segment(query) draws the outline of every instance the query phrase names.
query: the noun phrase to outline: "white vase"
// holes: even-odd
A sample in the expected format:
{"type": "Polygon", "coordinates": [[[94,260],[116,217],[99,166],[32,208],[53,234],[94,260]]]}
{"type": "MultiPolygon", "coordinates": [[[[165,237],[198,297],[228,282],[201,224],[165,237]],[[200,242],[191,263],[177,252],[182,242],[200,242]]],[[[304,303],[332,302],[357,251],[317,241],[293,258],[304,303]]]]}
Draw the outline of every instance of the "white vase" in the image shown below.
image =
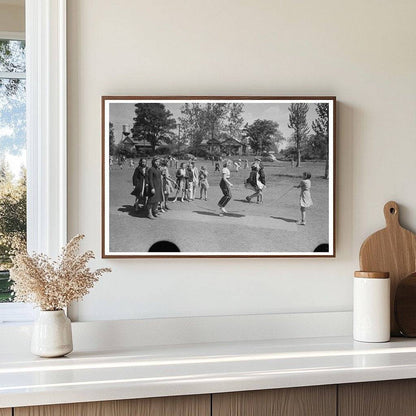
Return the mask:
{"type": "Polygon", "coordinates": [[[31,352],[36,355],[47,358],[64,356],[73,350],[71,322],[62,309],[57,311],[40,311],[39,318],[35,321],[33,329],[31,348],[31,352]]]}

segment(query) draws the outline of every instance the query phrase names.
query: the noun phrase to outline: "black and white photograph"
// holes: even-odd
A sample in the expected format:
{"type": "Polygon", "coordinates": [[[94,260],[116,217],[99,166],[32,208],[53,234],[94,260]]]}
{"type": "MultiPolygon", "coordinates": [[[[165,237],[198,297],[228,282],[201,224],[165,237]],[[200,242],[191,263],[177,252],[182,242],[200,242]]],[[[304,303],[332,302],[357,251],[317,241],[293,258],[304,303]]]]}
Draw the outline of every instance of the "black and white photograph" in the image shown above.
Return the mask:
{"type": "Polygon", "coordinates": [[[335,257],[334,207],[335,203],[335,97],[102,97],[102,192],[102,257],[335,257]]]}

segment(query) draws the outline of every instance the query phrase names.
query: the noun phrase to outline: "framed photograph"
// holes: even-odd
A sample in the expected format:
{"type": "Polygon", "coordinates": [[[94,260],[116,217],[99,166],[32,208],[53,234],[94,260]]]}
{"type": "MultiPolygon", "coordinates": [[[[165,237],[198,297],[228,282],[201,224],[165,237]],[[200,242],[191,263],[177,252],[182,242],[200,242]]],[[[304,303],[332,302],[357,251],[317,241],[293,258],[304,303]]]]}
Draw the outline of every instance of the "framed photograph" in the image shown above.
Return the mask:
{"type": "Polygon", "coordinates": [[[210,96],[199,97],[105,96],[102,100],[102,256],[106,258],[139,257],[335,257],[335,124],[336,98],[332,97],[210,96]]]}

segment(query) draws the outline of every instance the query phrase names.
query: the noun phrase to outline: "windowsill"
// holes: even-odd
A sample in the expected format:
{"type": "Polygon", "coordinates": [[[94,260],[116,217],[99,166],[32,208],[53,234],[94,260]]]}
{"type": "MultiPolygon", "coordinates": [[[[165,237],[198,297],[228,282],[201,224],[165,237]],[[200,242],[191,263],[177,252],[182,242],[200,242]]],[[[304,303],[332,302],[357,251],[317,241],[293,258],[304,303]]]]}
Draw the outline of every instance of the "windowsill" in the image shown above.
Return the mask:
{"type": "Polygon", "coordinates": [[[35,318],[36,313],[31,304],[19,303],[15,303],[11,302],[9,303],[0,303],[0,325],[21,325],[26,324],[32,322],[35,318]]]}

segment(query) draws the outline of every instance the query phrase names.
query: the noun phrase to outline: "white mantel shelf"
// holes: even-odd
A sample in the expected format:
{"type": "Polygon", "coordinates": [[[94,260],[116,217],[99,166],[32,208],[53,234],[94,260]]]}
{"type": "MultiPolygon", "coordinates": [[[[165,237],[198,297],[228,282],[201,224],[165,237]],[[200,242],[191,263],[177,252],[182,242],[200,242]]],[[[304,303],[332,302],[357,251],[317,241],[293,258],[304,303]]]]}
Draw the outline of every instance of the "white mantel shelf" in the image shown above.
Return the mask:
{"type": "Polygon", "coordinates": [[[5,407],[152,397],[252,390],[397,379],[416,378],[416,340],[397,338],[388,343],[372,344],[357,343],[346,337],[248,341],[143,347],[112,350],[95,350],[75,351],[67,357],[58,359],[47,359],[35,358],[28,352],[7,352],[0,355],[0,407],[5,407]]]}

